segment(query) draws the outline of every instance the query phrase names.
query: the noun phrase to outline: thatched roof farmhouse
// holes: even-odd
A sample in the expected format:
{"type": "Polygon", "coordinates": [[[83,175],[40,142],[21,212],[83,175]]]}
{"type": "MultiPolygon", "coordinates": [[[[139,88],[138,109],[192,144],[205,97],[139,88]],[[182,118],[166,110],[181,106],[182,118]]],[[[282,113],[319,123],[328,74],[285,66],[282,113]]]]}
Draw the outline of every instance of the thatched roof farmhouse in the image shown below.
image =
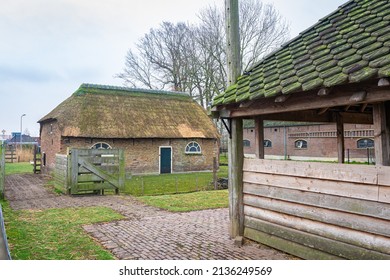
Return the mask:
{"type": "Polygon", "coordinates": [[[213,157],[217,156],[218,148],[218,133],[211,119],[207,116],[206,111],[189,96],[184,93],[170,92],[88,84],[82,84],[78,90],[49,113],[38,121],[41,126],[40,132],[42,144],[41,149],[45,156],[46,165],[48,169],[53,168],[56,153],[65,154],[68,148],[125,148],[126,169],[134,173],[160,173],[161,158],[160,160],[161,147],[171,154],[171,166],[167,172],[212,170],[213,157]]]}

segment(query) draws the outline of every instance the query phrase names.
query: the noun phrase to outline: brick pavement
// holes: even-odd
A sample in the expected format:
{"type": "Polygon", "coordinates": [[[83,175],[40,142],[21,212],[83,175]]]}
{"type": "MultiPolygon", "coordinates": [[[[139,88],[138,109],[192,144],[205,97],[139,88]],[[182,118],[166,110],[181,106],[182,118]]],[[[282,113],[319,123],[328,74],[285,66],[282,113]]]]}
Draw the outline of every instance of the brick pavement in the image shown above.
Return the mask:
{"type": "Polygon", "coordinates": [[[92,206],[105,206],[111,208],[125,216],[124,220],[107,223],[94,224],[82,226],[86,232],[105,248],[113,253],[117,259],[167,260],[242,260],[247,259],[258,260],[265,259],[269,260],[274,259],[278,260],[291,259],[292,257],[276,250],[251,242],[247,242],[241,247],[236,247],[228,234],[228,209],[219,209],[196,211],[185,213],[173,213],[148,206],[129,196],[77,196],[57,195],[43,186],[48,180],[42,175],[27,175],[10,175],[6,177],[5,196],[13,209],[37,209],[92,206]]]}

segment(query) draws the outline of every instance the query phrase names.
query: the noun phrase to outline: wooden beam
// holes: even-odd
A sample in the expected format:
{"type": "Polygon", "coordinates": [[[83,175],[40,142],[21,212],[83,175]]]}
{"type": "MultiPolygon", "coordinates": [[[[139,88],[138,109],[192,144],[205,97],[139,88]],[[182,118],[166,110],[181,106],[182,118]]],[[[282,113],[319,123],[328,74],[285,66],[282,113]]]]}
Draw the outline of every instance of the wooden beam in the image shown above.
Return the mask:
{"type": "Polygon", "coordinates": [[[344,163],[345,161],[345,154],[344,127],[344,123],[343,118],[338,112],[336,115],[337,139],[338,160],[339,163],[344,163]]]}
{"type": "Polygon", "coordinates": [[[298,93],[291,95],[289,99],[282,103],[275,103],[273,98],[262,98],[261,102],[257,102],[248,108],[231,108],[230,113],[230,117],[251,117],[259,115],[264,115],[276,113],[300,111],[302,110],[317,109],[339,106],[355,105],[363,103],[376,103],[390,100],[389,90],[373,90],[368,92],[364,100],[365,101],[356,101],[357,96],[354,97],[354,93],[342,91],[334,92],[330,95],[322,98],[317,96],[315,93],[307,94],[309,93],[298,93]]]}
{"type": "MultiPolygon", "coordinates": [[[[264,120],[285,121],[313,122],[335,122],[334,115],[333,111],[328,111],[320,115],[319,115],[317,110],[302,110],[295,112],[288,112],[276,114],[263,115],[262,117],[264,120]]],[[[338,113],[343,117],[344,123],[359,124],[373,124],[373,118],[371,113],[365,113],[343,112],[338,113]]]]}
{"type": "Polygon", "coordinates": [[[243,151],[243,124],[242,119],[232,119],[231,126],[232,137],[229,140],[229,177],[228,181],[229,189],[229,205],[230,227],[230,234],[231,238],[235,238],[243,235],[244,228],[243,223],[244,219],[243,212],[243,160],[244,156],[243,151]]]}
{"type": "Polygon", "coordinates": [[[259,118],[255,118],[255,150],[256,158],[260,159],[264,159],[265,154],[264,151],[264,123],[263,119],[258,117],[259,118]]]}
{"type": "Polygon", "coordinates": [[[329,110],[328,106],[327,108],[323,108],[319,110],[318,115],[322,115],[323,114],[329,110]]]}
{"type": "Polygon", "coordinates": [[[355,102],[360,102],[364,101],[367,95],[367,92],[365,91],[355,92],[350,98],[350,101],[355,102]]]}
{"type": "Polygon", "coordinates": [[[381,166],[389,166],[390,164],[389,147],[390,143],[389,130],[389,123],[390,107],[388,102],[385,104],[383,101],[382,103],[374,104],[373,108],[374,128],[375,157],[376,165],[381,166]]]}
{"type": "Polygon", "coordinates": [[[365,103],[361,105],[360,112],[364,112],[368,104],[366,103],[365,103]]]}

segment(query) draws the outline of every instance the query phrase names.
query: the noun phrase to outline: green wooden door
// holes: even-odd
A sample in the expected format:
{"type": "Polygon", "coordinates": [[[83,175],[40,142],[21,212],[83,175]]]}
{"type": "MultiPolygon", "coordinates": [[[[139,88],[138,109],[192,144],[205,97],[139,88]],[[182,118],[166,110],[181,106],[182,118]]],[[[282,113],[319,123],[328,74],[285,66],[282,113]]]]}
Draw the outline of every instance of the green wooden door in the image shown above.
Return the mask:
{"type": "Polygon", "coordinates": [[[160,173],[162,174],[167,173],[171,173],[171,169],[172,153],[172,148],[170,147],[160,147],[160,173]]]}

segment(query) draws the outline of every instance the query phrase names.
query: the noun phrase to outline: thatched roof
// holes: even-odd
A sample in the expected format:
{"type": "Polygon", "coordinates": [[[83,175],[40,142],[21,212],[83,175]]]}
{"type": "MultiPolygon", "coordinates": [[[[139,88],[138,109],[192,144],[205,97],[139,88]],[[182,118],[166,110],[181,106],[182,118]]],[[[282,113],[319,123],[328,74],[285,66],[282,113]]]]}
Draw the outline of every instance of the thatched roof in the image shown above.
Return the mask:
{"type": "Polygon", "coordinates": [[[205,110],[188,95],[183,93],[137,89],[109,86],[82,84],[79,89],[38,122],[43,123],[54,120],[58,121],[62,136],[69,137],[112,138],[218,138],[218,132],[205,110]]]}

